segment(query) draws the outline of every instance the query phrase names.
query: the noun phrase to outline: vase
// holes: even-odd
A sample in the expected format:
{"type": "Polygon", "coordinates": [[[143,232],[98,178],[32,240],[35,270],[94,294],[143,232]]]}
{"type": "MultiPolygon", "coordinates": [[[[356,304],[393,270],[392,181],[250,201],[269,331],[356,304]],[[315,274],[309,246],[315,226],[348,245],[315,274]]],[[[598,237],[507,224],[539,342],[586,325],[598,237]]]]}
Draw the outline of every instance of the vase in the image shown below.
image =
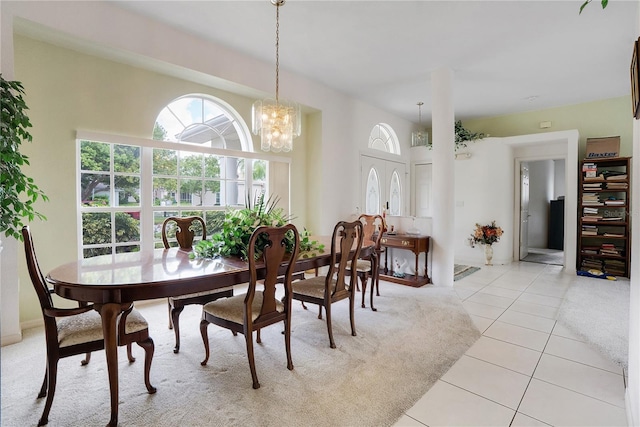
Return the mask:
{"type": "Polygon", "coordinates": [[[493,252],[492,245],[488,244],[486,244],[484,249],[485,251],[485,265],[492,265],[493,252]]]}

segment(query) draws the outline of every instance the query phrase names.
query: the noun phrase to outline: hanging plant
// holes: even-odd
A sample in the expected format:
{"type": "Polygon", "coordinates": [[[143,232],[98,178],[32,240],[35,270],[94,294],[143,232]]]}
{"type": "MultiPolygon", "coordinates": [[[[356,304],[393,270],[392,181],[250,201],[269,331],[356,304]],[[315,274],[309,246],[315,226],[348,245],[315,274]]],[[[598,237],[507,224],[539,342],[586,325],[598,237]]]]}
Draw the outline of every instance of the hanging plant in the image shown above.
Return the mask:
{"type": "Polygon", "coordinates": [[[22,240],[21,230],[24,219],[31,221],[37,218],[46,220],[45,216],[35,210],[34,205],[37,200],[47,201],[48,197],[39,189],[32,178],[26,176],[22,171],[23,165],[29,165],[28,157],[20,153],[19,148],[23,141],[32,141],[32,137],[27,128],[32,126],[28,117],[25,112],[28,108],[23,98],[24,89],[21,83],[16,81],[6,81],[0,73],[0,96],[1,112],[0,123],[1,127],[0,138],[0,201],[1,205],[0,232],[6,236],[22,240]]]}
{"type": "MultiPolygon", "coordinates": [[[[484,133],[478,132],[475,133],[470,131],[463,127],[462,122],[459,120],[455,121],[455,125],[454,129],[455,135],[455,140],[454,138],[455,145],[454,150],[457,151],[458,149],[467,147],[467,143],[482,139],[486,136],[484,133]]],[[[428,148],[432,150],[432,142],[430,139],[427,144],[428,148]]]]}

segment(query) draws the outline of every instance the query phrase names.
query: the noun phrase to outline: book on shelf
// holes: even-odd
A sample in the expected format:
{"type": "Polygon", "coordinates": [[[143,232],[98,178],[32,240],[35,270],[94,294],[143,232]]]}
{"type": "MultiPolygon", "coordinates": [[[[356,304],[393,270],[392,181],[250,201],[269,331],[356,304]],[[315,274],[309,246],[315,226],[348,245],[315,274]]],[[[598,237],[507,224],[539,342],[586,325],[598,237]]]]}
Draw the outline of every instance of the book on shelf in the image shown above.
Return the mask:
{"type": "Polygon", "coordinates": [[[605,237],[615,237],[620,238],[625,237],[625,235],[621,233],[604,232],[603,235],[605,237]]]}
{"type": "Polygon", "coordinates": [[[614,221],[612,222],[619,221],[623,221],[623,218],[621,217],[604,217],[600,220],[605,221],[614,221]]]}
{"type": "Polygon", "coordinates": [[[589,216],[583,216],[582,219],[583,222],[597,222],[604,219],[603,218],[602,216],[591,215],[587,215],[589,216]]]}
{"type": "Polygon", "coordinates": [[[583,183],[583,188],[584,190],[601,189],[603,185],[603,183],[601,182],[596,182],[592,183],[583,183]]]}
{"type": "Polygon", "coordinates": [[[625,204],[625,200],[605,200],[604,203],[609,206],[624,206],[625,204]]]}
{"type": "Polygon", "coordinates": [[[606,185],[606,189],[611,190],[624,190],[628,189],[628,183],[624,182],[608,182],[606,185]]]}
{"type": "Polygon", "coordinates": [[[599,212],[597,208],[585,207],[583,209],[584,214],[598,214],[598,212],[599,212]]]}

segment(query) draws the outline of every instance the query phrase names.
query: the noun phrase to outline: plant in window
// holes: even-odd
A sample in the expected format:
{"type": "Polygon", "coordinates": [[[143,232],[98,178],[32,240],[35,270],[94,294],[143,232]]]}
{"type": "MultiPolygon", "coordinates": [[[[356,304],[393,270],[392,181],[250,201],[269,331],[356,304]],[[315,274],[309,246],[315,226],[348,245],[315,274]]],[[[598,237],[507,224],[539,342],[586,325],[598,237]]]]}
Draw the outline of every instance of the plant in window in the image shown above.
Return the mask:
{"type": "MultiPolygon", "coordinates": [[[[272,196],[266,199],[264,193],[259,193],[253,202],[248,198],[244,209],[228,209],[225,213],[225,218],[220,232],[213,235],[210,240],[200,241],[193,246],[192,258],[209,258],[217,256],[236,256],[247,259],[247,247],[252,233],[258,226],[282,226],[291,221],[291,216],[285,214],[282,208],[275,207],[280,199],[272,196]]],[[[307,257],[324,252],[324,246],[309,238],[309,232],[305,229],[300,235],[300,247],[301,257],[307,257]]],[[[259,257],[267,241],[259,238],[256,245],[256,256],[259,257]]],[[[287,250],[293,250],[293,233],[287,245],[287,250]]]]}
{"type": "Polygon", "coordinates": [[[24,89],[21,83],[16,81],[6,81],[0,73],[0,90],[1,110],[0,123],[1,127],[0,138],[0,201],[1,205],[0,226],[0,233],[4,232],[5,236],[22,240],[21,230],[23,218],[31,221],[35,218],[46,220],[45,216],[35,210],[34,205],[37,200],[47,201],[48,197],[39,189],[32,178],[26,176],[21,169],[23,165],[29,165],[28,157],[20,153],[19,148],[23,141],[32,141],[32,137],[27,128],[32,126],[28,117],[25,112],[28,108],[23,98],[24,89]]]}

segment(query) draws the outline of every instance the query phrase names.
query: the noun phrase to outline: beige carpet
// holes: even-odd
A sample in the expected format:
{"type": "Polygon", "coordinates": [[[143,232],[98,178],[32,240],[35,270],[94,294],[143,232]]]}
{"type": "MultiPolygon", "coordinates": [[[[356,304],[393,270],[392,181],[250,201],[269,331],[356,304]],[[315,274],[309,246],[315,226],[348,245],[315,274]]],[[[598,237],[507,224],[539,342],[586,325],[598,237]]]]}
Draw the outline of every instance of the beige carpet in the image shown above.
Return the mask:
{"type": "MultiPolygon", "coordinates": [[[[279,325],[262,330],[263,343],[255,348],[257,371],[262,388],[253,391],[243,336],[209,325],[212,354],[208,366],[202,367],[203,348],[198,328],[201,307],[187,307],[181,317],[183,335],[181,351],[178,355],[172,354],[173,334],[167,328],[166,303],[139,307],[149,321],[156,348],[151,374],[152,383],[159,389],[155,395],[147,395],[143,380],[143,350],[135,347],[136,362],[129,365],[122,347],[119,354],[120,374],[120,426],[390,426],[426,392],[477,339],[480,335],[452,289],[433,286],[415,288],[381,282],[381,296],[374,300],[379,312],[358,308],[356,312],[357,337],[350,336],[347,301],[333,305],[333,324],[337,349],[329,349],[325,322],[317,319],[316,305],[306,312],[294,301],[292,344],[293,371],[287,371],[283,337],[279,325]]],[[[41,383],[45,361],[43,332],[40,328],[25,331],[23,342],[2,348],[2,403],[1,426],[37,425],[45,400],[36,398],[41,383]]],[[[91,363],[85,367],[80,367],[80,356],[60,360],[57,391],[49,419],[49,426],[104,426],[109,418],[109,398],[104,352],[94,354],[91,363]]]]}

